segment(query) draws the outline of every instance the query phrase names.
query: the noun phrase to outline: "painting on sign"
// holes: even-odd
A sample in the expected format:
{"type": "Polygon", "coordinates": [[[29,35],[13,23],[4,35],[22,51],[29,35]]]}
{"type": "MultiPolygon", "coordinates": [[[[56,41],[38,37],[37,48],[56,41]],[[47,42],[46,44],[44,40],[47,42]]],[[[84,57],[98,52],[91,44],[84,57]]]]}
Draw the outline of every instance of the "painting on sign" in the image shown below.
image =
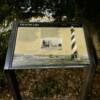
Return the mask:
{"type": "Polygon", "coordinates": [[[42,39],[41,43],[42,41],[41,46],[41,48],[46,49],[56,49],[61,50],[62,48],[62,40],[58,38],[46,38],[42,39]]]}
{"type": "Polygon", "coordinates": [[[19,27],[17,32],[17,36],[15,48],[13,62],[13,67],[18,67],[23,66],[21,67],[28,66],[42,66],[46,65],[53,66],[60,66],[68,64],[85,64],[89,63],[89,61],[87,49],[84,35],[84,31],[82,27],[74,27],[76,28],[70,27],[63,27],[59,28],[55,27],[19,27]],[[83,42],[80,42],[81,41],[83,42]]]}

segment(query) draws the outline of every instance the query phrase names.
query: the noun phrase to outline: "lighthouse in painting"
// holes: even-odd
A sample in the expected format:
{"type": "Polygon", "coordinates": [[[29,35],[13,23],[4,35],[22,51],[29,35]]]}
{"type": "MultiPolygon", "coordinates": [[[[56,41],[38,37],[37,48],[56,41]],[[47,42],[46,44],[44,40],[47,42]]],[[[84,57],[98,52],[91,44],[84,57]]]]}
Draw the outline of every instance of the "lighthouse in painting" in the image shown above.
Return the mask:
{"type": "Polygon", "coordinates": [[[72,50],[71,55],[71,59],[74,60],[78,58],[77,43],[76,42],[76,34],[73,26],[72,25],[70,32],[71,30],[71,52],[72,50]]]}

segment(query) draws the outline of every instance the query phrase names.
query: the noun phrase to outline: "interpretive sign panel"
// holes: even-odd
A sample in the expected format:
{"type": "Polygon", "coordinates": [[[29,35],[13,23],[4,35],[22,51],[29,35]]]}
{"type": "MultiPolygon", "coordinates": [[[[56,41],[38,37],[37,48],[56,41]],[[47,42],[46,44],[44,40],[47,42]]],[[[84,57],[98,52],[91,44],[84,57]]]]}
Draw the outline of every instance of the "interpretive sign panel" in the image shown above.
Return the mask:
{"type": "Polygon", "coordinates": [[[81,26],[63,26],[59,27],[55,25],[56,26],[52,26],[51,24],[44,25],[29,23],[21,23],[23,24],[18,24],[17,28],[13,34],[16,34],[14,46],[12,61],[12,69],[21,68],[41,68],[64,67],[84,67],[90,63],[88,54],[86,41],[84,33],[84,28],[81,26]]]}

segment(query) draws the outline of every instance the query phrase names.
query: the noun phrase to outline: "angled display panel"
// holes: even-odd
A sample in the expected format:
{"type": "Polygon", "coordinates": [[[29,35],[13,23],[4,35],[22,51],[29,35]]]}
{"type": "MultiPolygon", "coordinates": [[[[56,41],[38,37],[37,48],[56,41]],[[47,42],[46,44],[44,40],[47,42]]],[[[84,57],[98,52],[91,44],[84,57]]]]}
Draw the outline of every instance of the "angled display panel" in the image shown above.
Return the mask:
{"type": "Polygon", "coordinates": [[[48,24],[43,26],[38,23],[39,24],[26,23],[25,25],[24,23],[18,25],[16,31],[12,34],[16,34],[15,43],[13,43],[14,47],[12,61],[12,65],[11,69],[15,69],[32,68],[53,68],[74,67],[87,67],[90,63],[87,47],[87,45],[84,33],[84,28],[81,26],[63,26],[59,27],[55,25],[55,26],[50,25],[48,24]]]}

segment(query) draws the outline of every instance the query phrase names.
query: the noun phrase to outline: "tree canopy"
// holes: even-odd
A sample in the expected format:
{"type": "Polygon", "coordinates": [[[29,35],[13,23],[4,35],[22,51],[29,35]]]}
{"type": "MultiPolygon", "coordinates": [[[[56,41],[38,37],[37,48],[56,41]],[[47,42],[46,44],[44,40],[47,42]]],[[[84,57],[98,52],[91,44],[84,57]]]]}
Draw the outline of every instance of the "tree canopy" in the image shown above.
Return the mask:
{"type": "Polygon", "coordinates": [[[53,17],[67,16],[70,20],[71,19],[75,17],[75,9],[76,11],[75,5],[79,5],[78,6],[83,15],[84,16],[88,19],[95,22],[98,25],[100,25],[99,23],[100,19],[100,15],[99,11],[100,11],[99,3],[94,1],[88,0],[89,1],[85,0],[81,0],[83,1],[77,0],[0,0],[0,23],[2,23],[5,19],[9,20],[9,21],[14,19],[15,18],[22,20],[29,18],[33,16],[43,16],[44,14],[43,12],[47,9],[49,9],[50,12],[53,12],[53,17]]]}
{"type": "Polygon", "coordinates": [[[87,18],[89,20],[93,22],[98,26],[100,27],[100,22],[99,24],[100,20],[100,6],[99,1],[87,0],[81,0],[83,1],[79,0],[76,0],[77,5],[78,3],[79,8],[81,11],[83,16],[87,18]]]}
{"type": "Polygon", "coordinates": [[[74,6],[74,1],[72,0],[19,0],[21,1],[17,0],[3,0],[5,1],[0,1],[0,21],[2,21],[2,20],[7,18],[12,19],[16,18],[23,19],[28,18],[32,16],[42,16],[45,14],[43,13],[46,9],[50,9],[48,10],[55,13],[53,13],[54,18],[56,16],[63,16],[65,15],[72,18],[74,17],[74,11],[75,13],[74,9],[75,11],[74,6]]]}

